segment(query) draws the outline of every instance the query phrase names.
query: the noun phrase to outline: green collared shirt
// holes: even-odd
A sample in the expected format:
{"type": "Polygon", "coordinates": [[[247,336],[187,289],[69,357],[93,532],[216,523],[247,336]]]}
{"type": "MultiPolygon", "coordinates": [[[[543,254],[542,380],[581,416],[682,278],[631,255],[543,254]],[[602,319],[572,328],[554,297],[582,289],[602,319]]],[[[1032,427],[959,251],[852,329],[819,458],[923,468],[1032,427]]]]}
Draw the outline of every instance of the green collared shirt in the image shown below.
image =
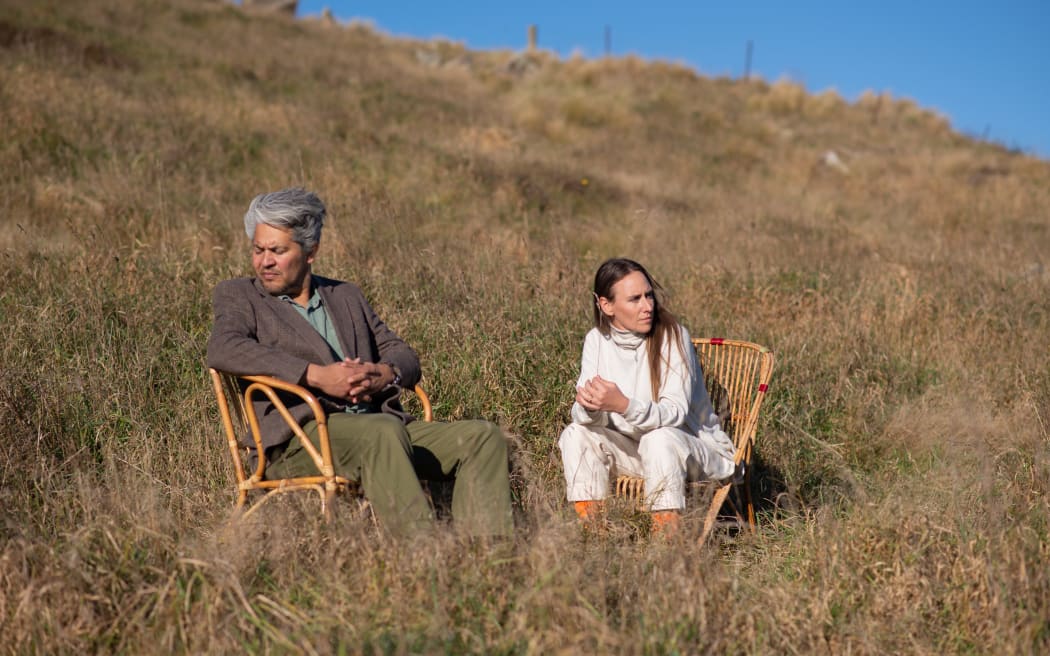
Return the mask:
{"type": "Polygon", "coordinates": [[[312,293],[305,308],[287,295],[282,295],[278,298],[291,304],[302,317],[318,332],[328,345],[332,353],[338,361],[344,360],[345,356],[339,341],[334,325],[329,317],[320,295],[311,276],[311,285],[312,293]]]}

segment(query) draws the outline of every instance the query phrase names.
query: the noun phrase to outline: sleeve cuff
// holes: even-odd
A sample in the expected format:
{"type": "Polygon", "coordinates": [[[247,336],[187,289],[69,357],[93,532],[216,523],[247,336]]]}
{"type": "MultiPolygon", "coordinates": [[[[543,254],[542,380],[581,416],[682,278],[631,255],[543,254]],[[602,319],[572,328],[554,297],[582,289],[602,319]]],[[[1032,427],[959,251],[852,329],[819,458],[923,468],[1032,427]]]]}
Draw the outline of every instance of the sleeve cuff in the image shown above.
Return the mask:
{"type": "Polygon", "coordinates": [[[628,406],[623,415],[628,422],[633,424],[637,422],[644,413],[648,404],[647,402],[643,402],[635,399],[629,399],[628,406]]]}
{"type": "Polygon", "coordinates": [[[381,362],[381,364],[386,364],[391,367],[394,376],[390,384],[394,386],[400,387],[402,383],[402,374],[400,368],[396,365],[391,362],[381,362]]]}

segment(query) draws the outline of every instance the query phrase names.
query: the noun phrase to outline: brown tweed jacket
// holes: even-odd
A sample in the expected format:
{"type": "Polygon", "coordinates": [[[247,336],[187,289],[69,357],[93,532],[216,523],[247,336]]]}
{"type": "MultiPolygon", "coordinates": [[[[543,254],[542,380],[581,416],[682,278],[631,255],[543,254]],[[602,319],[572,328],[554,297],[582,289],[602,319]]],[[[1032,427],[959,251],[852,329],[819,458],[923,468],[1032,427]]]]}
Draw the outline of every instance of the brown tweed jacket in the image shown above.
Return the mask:
{"type": "MultiPolygon", "coordinates": [[[[214,324],[207,348],[207,365],[218,370],[240,375],[269,375],[291,383],[303,384],[308,364],[330,364],[336,359],[322,337],[289,303],[269,294],[254,277],[222,281],[216,286],[213,296],[214,324]]],[[[313,282],[336,329],[343,352],[349,358],[359,357],[366,362],[387,363],[399,369],[402,387],[411,388],[420,380],[421,372],[417,354],[378,317],[356,285],[313,275],[313,282]]],[[[293,433],[270,402],[260,395],[255,404],[265,449],[289,441],[293,433]]],[[[296,397],[281,395],[292,415],[302,424],[312,416],[307,405],[296,397]]],[[[392,387],[385,397],[379,399],[385,411],[397,415],[406,423],[413,418],[403,412],[397,401],[398,390],[392,387]]],[[[346,401],[327,396],[315,389],[315,393],[326,412],[340,412],[346,408],[346,401]]],[[[245,444],[251,446],[250,439],[244,436],[245,444]]]]}

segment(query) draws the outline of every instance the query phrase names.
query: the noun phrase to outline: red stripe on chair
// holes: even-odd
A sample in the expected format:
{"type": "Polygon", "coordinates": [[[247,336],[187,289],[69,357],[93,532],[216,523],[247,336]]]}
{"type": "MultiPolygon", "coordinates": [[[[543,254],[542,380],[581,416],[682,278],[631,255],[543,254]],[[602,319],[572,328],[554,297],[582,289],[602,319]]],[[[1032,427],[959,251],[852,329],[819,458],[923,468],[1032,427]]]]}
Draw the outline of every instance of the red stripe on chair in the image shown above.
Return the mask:
{"type": "Polygon", "coordinates": [[[724,338],[711,338],[710,343],[714,345],[723,344],[724,342],[724,338]]]}
{"type": "Polygon", "coordinates": [[[759,387],[759,393],[763,393],[767,391],[768,385],[766,384],[760,384],[759,387]]]}

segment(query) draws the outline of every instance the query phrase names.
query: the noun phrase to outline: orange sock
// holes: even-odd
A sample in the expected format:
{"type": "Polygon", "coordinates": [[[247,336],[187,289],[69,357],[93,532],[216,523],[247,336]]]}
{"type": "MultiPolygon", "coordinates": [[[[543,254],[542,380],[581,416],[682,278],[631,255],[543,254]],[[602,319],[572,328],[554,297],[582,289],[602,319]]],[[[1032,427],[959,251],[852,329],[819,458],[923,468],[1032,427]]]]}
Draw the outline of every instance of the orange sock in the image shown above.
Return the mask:
{"type": "Polygon", "coordinates": [[[602,501],[592,500],[574,502],[574,508],[580,520],[585,522],[597,519],[604,512],[604,505],[602,501]]]}
{"type": "Polygon", "coordinates": [[[676,510],[665,510],[652,512],[652,534],[670,537],[678,532],[680,524],[680,513],[676,510]]]}

